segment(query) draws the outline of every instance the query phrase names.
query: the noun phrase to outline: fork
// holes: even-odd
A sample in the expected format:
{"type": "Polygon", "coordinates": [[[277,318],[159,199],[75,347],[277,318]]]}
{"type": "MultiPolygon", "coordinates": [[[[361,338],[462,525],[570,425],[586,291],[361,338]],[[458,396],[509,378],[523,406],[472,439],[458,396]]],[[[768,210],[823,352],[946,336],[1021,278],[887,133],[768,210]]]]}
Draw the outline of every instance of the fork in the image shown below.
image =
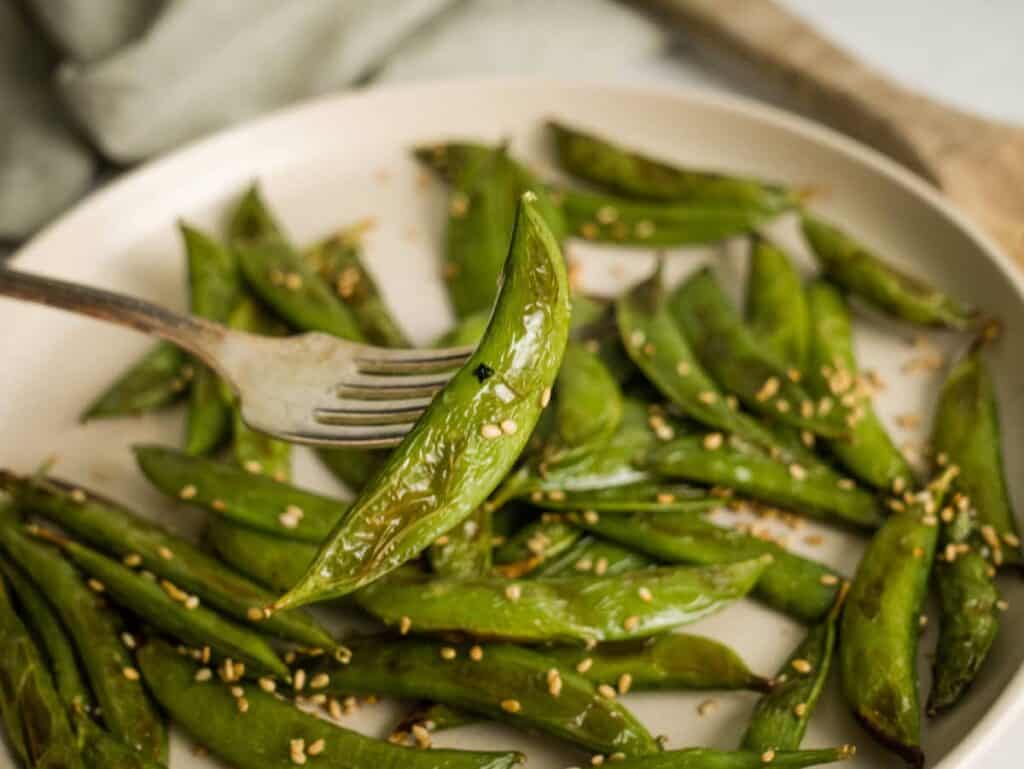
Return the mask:
{"type": "Polygon", "coordinates": [[[434,397],[473,351],[467,347],[427,350],[382,348],[353,342],[315,331],[285,338],[264,337],[235,330],[195,316],[175,313],[161,306],[114,292],[0,267],[0,295],[43,304],[131,327],[179,346],[216,371],[239,397],[242,419],[252,428],[292,442],[324,446],[370,448],[391,447],[400,442],[434,397]]]}

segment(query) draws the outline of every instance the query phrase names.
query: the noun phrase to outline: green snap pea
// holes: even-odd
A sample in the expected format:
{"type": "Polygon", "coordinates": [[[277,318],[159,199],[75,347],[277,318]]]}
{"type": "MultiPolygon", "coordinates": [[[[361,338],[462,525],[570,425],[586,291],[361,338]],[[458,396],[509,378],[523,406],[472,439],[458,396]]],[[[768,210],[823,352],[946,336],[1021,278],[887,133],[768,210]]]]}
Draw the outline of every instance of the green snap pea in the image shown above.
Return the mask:
{"type": "Polygon", "coordinates": [[[272,239],[285,237],[281,226],[265,201],[259,183],[253,183],[243,194],[229,219],[228,226],[229,240],[233,243],[240,240],[272,239]]]}
{"type": "Polygon", "coordinates": [[[933,681],[927,705],[928,714],[934,715],[955,706],[975,678],[987,657],[999,629],[999,593],[994,582],[995,569],[984,555],[985,542],[978,534],[978,526],[968,510],[953,513],[953,521],[944,526],[939,540],[944,554],[936,559],[933,577],[939,600],[939,638],[933,665],[933,681]]]}
{"type": "MultiPolygon", "coordinates": [[[[222,324],[227,322],[229,313],[238,301],[241,290],[240,276],[231,250],[196,228],[181,223],[179,227],[185,247],[188,270],[190,309],[193,314],[222,324]]],[[[188,453],[205,454],[216,449],[226,436],[230,427],[231,405],[225,400],[219,378],[210,368],[195,360],[196,373],[190,392],[186,422],[185,449],[188,453]]]]}
{"type": "MultiPolygon", "coordinates": [[[[190,543],[107,498],[60,481],[37,477],[18,477],[8,473],[0,473],[0,483],[14,498],[19,507],[52,521],[82,540],[110,554],[123,558],[126,565],[136,565],[170,581],[180,588],[199,597],[201,601],[239,621],[252,622],[256,611],[274,597],[267,591],[236,573],[190,543]]],[[[336,645],[331,636],[314,619],[303,612],[280,612],[268,617],[260,617],[258,627],[263,632],[309,646],[331,648],[336,645]]]]}
{"type": "Polygon", "coordinates": [[[526,642],[557,641],[569,642],[622,640],[649,636],[696,620],[714,612],[749,592],[768,565],[769,558],[759,558],[705,567],[668,567],[614,576],[579,576],[513,580],[491,577],[467,579],[427,579],[415,574],[403,574],[369,585],[356,593],[356,603],[390,626],[403,626],[405,617],[418,632],[464,632],[474,636],[526,642]],[[638,594],[649,592],[652,600],[646,601],[638,594]]]}
{"type": "Polygon", "coordinates": [[[783,423],[827,437],[842,437],[848,432],[842,408],[837,406],[827,409],[814,402],[803,387],[792,379],[789,371],[766,352],[742,320],[709,268],[704,268],[682,283],[669,298],[669,309],[700,361],[725,390],[735,394],[741,402],[754,411],[783,423]]]}
{"type": "Polygon", "coordinates": [[[485,503],[462,522],[434,542],[429,551],[429,557],[432,569],[438,575],[450,577],[466,577],[489,573],[492,565],[492,540],[491,515],[485,503]]]}
{"type": "Polygon", "coordinates": [[[559,164],[574,176],[632,198],[667,201],[708,202],[756,207],[769,212],[780,212],[797,203],[797,196],[780,186],[757,180],[677,167],[627,149],[595,135],[559,122],[549,122],[548,127],[554,137],[559,164]]]}
{"type": "Polygon", "coordinates": [[[934,424],[931,444],[936,456],[959,468],[959,473],[954,482],[955,490],[968,498],[970,504],[976,511],[979,523],[992,529],[996,536],[992,537],[993,561],[998,565],[1005,563],[1017,566],[1024,564],[1020,544],[1020,533],[1006,484],[997,398],[989,370],[983,358],[980,344],[976,344],[950,371],[941,389],[934,424]]]}
{"type": "Polygon", "coordinates": [[[912,765],[920,767],[925,759],[920,744],[920,707],[918,691],[917,661],[921,608],[926,592],[939,532],[934,511],[940,509],[949,487],[951,473],[947,471],[928,486],[920,500],[904,511],[892,514],[874,536],[861,560],[847,599],[840,626],[839,669],[844,696],[855,716],[873,736],[912,765]]]}
{"type": "Polygon", "coordinates": [[[392,732],[392,736],[406,736],[412,733],[413,727],[418,726],[423,728],[430,732],[438,732],[452,729],[478,722],[477,716],[464,710],[437,703],[420,705],[410,711],[398,724],[392,732]]]}
{"type": "Polygon", "coordinates": [[[941,326],[962,330],[974,325],[978,319],[977,311],[919,278],[905,273],[884,261],[876,254],[833,225],[806,213],[802,217],[803,231],[821,268],[832,282],[889,315],[912,323],[931,326],[941,326]]]}
{"type": "Polygon", "coordinates": [[[749,751],[725,751],[703,748],[694,748],[663,752],[655,755],[616,762],[616,769],[762,769],[768,762],[775,769],[797,769],[845,760],[853,756],[855,752],[853,744],[834,748],[792,751],[771,751],[770,760],[766,758],[767,752],[749,751]]]}
{"type": "MultiPolygon", "coordinates": [[[[608,302],[603,307],[599,316],[576,325],[571,332],[571,338],[581,344],[589,351],[597,355],[614,378],[621,385],[634,377],[636,369],[626,352],[621,341],[617,323],[614,303],[608,302]]],[[[584,297],[578,295],[573,299],[575,308],[584,297]]],[[[578,314],[574,311],[574,317],[578,314]]]]}
{"type": "Polygon", "coordinates": [[[486,330],[490,317],[490,309],[479,311],[458,320],[455,326],[434,340],[431,346],[439,348],[469,345],[475,345],[480,339],[486,330]]]}
{"type": "Polygon", "coordinates": [[[728,647],[710,638],[680,633],[669,633],[647,639],[600,644],[590,650],[571,647],[554,647],[544,650],[544,654],[566,668],[580,670],[584,677],[595,684],[621,685],[624,676],[628,676],[629,688],[636,691],[659,690],[747,690],[766,692],[772,689],[772,680],[754,674],[740,657],[728,647]]]}
{"type": "Polygon", "coordinates": [[[562,521],[560,516],[543,515],[540,519],[528,524],[519,530],[501,545],[495,548],[493,553],[494,561],[502,575],[511,578],[517,578],[533,572],[537,567],[569,550],[581,537],[582,533],[578,528],[562,521]]]}
{"type": "Polygon", "coordinates": [[[89,769],[166,769],[164,764],[149,760],[110,734],[85,715],[73,715],[72,720],[77,732],[83,760],[89,769]]]}
{"type": "Polygon", "coordinates": [[[685,484],[656,481],[642,481],[632,484],[596,489],[572,490],[550,489],[546,494],[542,491],[534,491],[530,499],[540,496],[542,500],[537,503],[549,510],[562,511],[591,510],[600,513],[661,512],[691,513],[708,511],[720,505],[720,500],[708,494],[707,490],[685,484]]]}
{"type": "Polygon", "coordinates": [[[697,516],[682,516],[663,514],[638,514],[630,516],[603,516],[590,521],[581,516],[573,520],[581,527],[664,562],[699,564],[723,564],[758,557],[770,556],[771,561],[759,579],[753,594],[768,605],[806,623],[815,622],[828,612],[835,602],[841,579],[827,566],[789,552],[779,545],[735,530],[718,526],[697,516]]]}
{"type": "Polygon", "coordinates": [[[117,604],[127,609],[158,629],[180,640],[198,647],[208,646],[215,658],[242,662],[252,672],[286,676],[289,671],[263,637],[223,617],[202,605],[197,596],[190,595],[168,581],[157,582],[91,549],[54,533],[34,528],[34,534],[58,545],[71,562],[103,586],[103,591],[117,604]]]}
{"type": "Polygon", "coordinates": [[[114,735],[148,759],[166,763],[168,750],[166,729],[160,715],[137,677],[133,658],[122,642],[120,620],[99,595],[89,588],[78,572],[57,550],[26,535],[19,525],[5,520],[0,526],[0,546],[21,569],[30,574],[61,618],[75,645],[90,685],[102,712],[105,726],[114,735]]]}
{"type": "Polygon", "coordinates": [[[863,528],[877,528],[883,519],[879,503],[873,495],[842,476],[823,462],[806,463],[788,462],[774,458],[759,448],[734,436],[724,439],[720,433],[678,437],[654,449],[649,458],[651,468],[666,476],[733,489],[742,496],[791,509],[827,521],[863,528]]]}
{"type": "MultiPolygon", "coordinates": [[[[299,581],[317,555],[318,546],[310,543],[277,537],[236,523],[226,518],[212,517],[206,531],[207,539],[220,558],[231,567],[267,588],[284,591],[299,581]]],[[[294,612],[275,612],[271,617],[286,616],[294,612]]],[[[322,641],[312,646],[326,646],[322,641]]]]}
{"type": "Polygon", "coordinates": [[[708,201],[692,202],[640,202],[599,192],[590,192],[573,189],[559,189],[557,193],[569,232],[590,241],[645,247],[674,247],[715,243],[734,236],[748,234],[773,216],[757,207],[733,204],[719,204],[708,201]]]}
{"type": "Polygon", "coordinates": [[[746,310],[749,327],[754,335],[778,361],[801,372],[805,370],[811,331],[810,314],[800,274],[786,252],[763,238],[755,236],[752,241],[750,259],[750,274],[747,287],[746,310]]]}
{"type": "Polygon", "coordinates": [[[244,525],[281,537],[319,543],[327,536],[346,510],[347,503],[298,488],[226,463],[203,457],[190,456],[173,448],[148,445],[134,447],[136,460],[144,475],[163,493],[199,506],[244,525]]]}
{"type": "Polygon", "coordinates": [[[389,453],[389,450],[333,449],[317,449],[317,456],[333,476],[343,483],[351,491],[358,494],[384,463],[389,453]]]}
{"type": "Polygon", "coordinates": [[[479,507],[504,477],[525,446],[545,404],[548,388],[553,384],[567,339],[569,313],[568,290],[563,257],[550,231],[534,207],[532,194],[523,194],[501,289],[488,330],[470,359],[435,398],[404,441],[389,456],[384,466],[342,517],[302,581],[276,603],[279,609],[346,594],[371,582],[413,557],[479,507]]]}
{"type": "Polygon", "coordinates": [[[574,545],[559,556],[551,558],[538,566],[530,575],[535,576],[567,576],[591,573],[601,576],[613,576],[654,567],[656,563],[646,556],[612,542],[585,534],[574,545]]]}
{"type": "Polygon", "coordinates": [[[68,714],[57,692],[43,657],[26,628],[16,613],[4,579],[0,576],[0,713],[10,745],[24,766],[43,769],[80,769],[84,767],[68,718],[68,714]]]}
{"type": "Polygon", "coordinates": [[[914,473],[908,462],[893,442],[873,409],[869,394],[862,392],[853,345],[853,337],[849,314],[842,294],[828,282],[819,280],[810,284],[806,292],[812,321],[807,374],[807,388],[818,398],[830,397],[852,400],[852,424],[849,435],[842,439],[829,442],[829,451],[857,478],[877,488],[886,490],[903,488],[913,481],[914,473]]]}
{"type": "Polygon", "coordinates": [[[383,638],[368,638],[346,644],[353,654],[345,665],[325,656],[298,661],[311,679],[324,673],[330,679],[322,691],[330,695],[384,694],[401,698],[428,699],[528,730],[544,732],[594,752],[621,752],[631,756],[652,753],[659,749],[655,740],[632,714],[616,701],[599,696],[593,684],[570,667],[563,666],[543,653],[510,644],[494,643],[477,646],[420,640],[390,640],[383,638]]]}
{"type": "Polygon", "coordinates": [[[184,396],[194,371],[185,354],[176,346],[167,342],[160,342],[155,345],[134,364],[123,373],[108,389],[89,405],[81,417],[82,421],[140,414],[156,410],[173,403],[184,396]]]}
{"type": "Polygon", "coordinates": [[[168,713],[190,736],[228,764],[241,769],[291,769],[308,758],[309,763],[322,769],[482,769],[507,769],[522,759],[518,754],[440,749],[425,751],[397,746],[359,734],[302,711],[285,701],[256,687],[244,687],[244,696],[236,699],[229,687],[215,681],[195,681],[195,665],[164,642],[150,642],[138,654],[144,678],[168,713]],[[241,712],[240,699],[245,701],[245,712],[241,712]]]}
{"type": "Polygon", "coordinates": [[[845,587],[840,592],[832,609],[822,621],[810,628],[807,634],[781,667],[768,693],[758,701],[741,742],[741,749],[758,751],[773,750],[798,750],[803,739],[812,714],[828,678],[836,640],[836,630],[845,594],[845,587]]]}

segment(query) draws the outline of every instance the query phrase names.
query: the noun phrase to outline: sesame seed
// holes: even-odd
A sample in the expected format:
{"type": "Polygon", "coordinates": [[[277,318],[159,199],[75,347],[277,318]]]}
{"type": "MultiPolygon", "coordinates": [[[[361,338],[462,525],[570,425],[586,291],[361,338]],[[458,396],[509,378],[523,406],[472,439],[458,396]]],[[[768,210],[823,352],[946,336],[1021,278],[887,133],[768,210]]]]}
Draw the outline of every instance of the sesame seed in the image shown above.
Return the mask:
{"type": "Polygon", "coordinates": [[[789,467],[789,474],[796,480],[803,480],[806,478],[807,472],[801,465],[793,463],[789,467]]]}
{"type": "Polygon", "coordinates": [[[258,684],[263,692],[272,693],[276,691],[276,682],[270,677],[265,676],[258,679],[258,684]]]}
{"type": "Polygon", "coordinates": [[[617,762],[625,760],[626,756],[624,752],[619,751],[619,752],[612,753],[609,757],[609,761],[613,762],[617,762]]]}
{"type": "Polygon", "coordinates": [[[447,535],[442,535],[435,540],[435,545],[442,547],[448,545],[450,541],[450,537],[447,535]]]}
{"type": "Polygon", "coordinates": [[[836,482],[837,487],[842,490],[854,490],[856,487],[856,483],[854,480],[847,478],[842,478],[836,482]]]}
{"type": "Polygon", "coordinates": [[[310,679],[310,687],[314,689],[321,689],[327,687],[330,682],[329,674],[321,672],[315,675],[310,679]]]}
{"type": "Polygon", "coordinates": [[[668,505],[673,503],[677,500],[675,494],[670,493],[666,492],[661,492],[656,495],[656,503],[663,505],[668,505]]]}
{"type": "Polygon", "coordinates": [[[1009,602],[1003,599],[999,599],[1001,600],[997,600],[995,605],[998,610],[1004,612],[1009,609],[1009,602]]]}
{"type": "Polygon", "coordinates": [[[194,679],[197,682],[205,682],[212,679],[213,674],[212,669],[205,667],[199,669],[195,672],[194,679]]]}
{"type": "Polygon", "coordinates": [[[618,678],[617,687],[619,694],[623,695],[627,694],[631,687],[632,683],[632,676],[628,673],[624,673],[618,678]]]}
{"type": "Polygon", "coordinates": [[[261,609],[257,607],[251,607],[247,609],[246,615],[249,620],[255,622],[263,620],[263,613],[261,609]]]}
{"type": "Polygon", "coordinates": [[[122,563],[129,568],[136,568],[142,564],[142,557],[137,553],[131,553],[124,556],[122,563]]]}
{"type": "Polygon", "coordinates": [[[603,764],[605,760],[604,755],[600,754],[595,754],[591,759],[591,765],[595,766],[599,766],[603,764]]]}
{"type": "Polygon", "coordinates": [[[777,377],[772,376],[765,380],[765,381],[755,395],[756,400],[760,402],[766,401],[775,396],[778,392],[780,387],[780,383],[777,377]]]}
{"type": "Polygon", "coordinates": [[[226,504],[223,500],[219,499],[215,499],[209,504],[213,509],[217,511],[222,512],[226,510],[226,504]]]}
{"type": "Polygon", "coordinates": [[[775,751],[771,749],[768,749],[761,754],[760,759],[762,763],[771,763],[775,758],[775,751]]]}
{"type": "Polygon", "coordinates": [[[838,576],[831,574],[825,574],[821,576],[820,581],[821,585],[830,586],[838,584],[839,580],[838,576]]]}
{"type": "Polygon", "coordinates": [[[243,465],[243,469],[252,474],[258,474],[262,472],[263,466],[261,462],[257,460],[247,460],[243,465]]]}
{"type": "Polygon", "coordinates": [[[179,497],[185,500],[194,498],[197,494],[197,490],[196,486],[192,484],[188,484],[180,489],[179,493],[179,497]]]}
{"type": "Polygon", "coordinates": [[[703,447],[707,450],[716,450],[721,447],[724,441],[724,436],[718,432],[713,432],[704,436],[703,441],[703,447]]]}
{"type": "Polygon", "coordinates": [[[601,684],[596,688],[599,694],[606,699],[615,699],[617,695],[616,690],[608,684],[601,684]]]}
{"type": "Polygon", "coordinates": [[[583,674],[590,670],[593,664],[593,659],[588,657],[582,660],[576,665],[576,669],[579,673],[583,674]]]}
{"type": "Polygon", "coordinates": [[[547,497],[552,501],[560,502],[566,500],[566,495],[564,491],[559,489],[555,489],[548,492],[547,497]]]}
{"type": "Polygon", "coordinates": [[[593,566],[592,560],[588,558],[582,558],[575,563],[574,568],[578,571],[589,571],[593,566]]]}
{"type": "Polygon", "coordinates": [[[519,701],[514,699],[501,700],[500,707],[506,712],[515,714],[521,711],[521,705],[519,701]]]}
{"type": "Polygon", "coordinates": [[[919,618],[919,626],[922,628],[926,627],[928,623],[928,617],[922,613],[919,618]]]}
{"type": "Polygon", "coordinates": [[[801,718],[805,716],[807,712],[808,707],[806,703],[802,703],[795,704],[793,711],[795,716],[801,718]]]}
{"type": "Polygon", "coordinates": [[[712,698],[713,699],[707,699],[701,702],[697,707],[698,716],[703,717],[711,714],[718,710],[719,705],[718,701],[712,698]]]}
{"type": "Polygon", "coordinates": [[[643,350],[644,354],[649,357],[653,356],[656,350],[655,345],[651,342],[649,342],[644,345],[643,350]]]}
{"type": "Polygon", "coordinates": [[[303,765],[307,762],[307,758],[305,750],[305,740],[301,738],[290,740],[290,757],[292,762],[297,765],[303,765]]]}
{"type": "Polygon", "coordinates": [[[400,635],[404,636],[408,634],[411,628],[412,623],[410,617],[406,616],[402,616],[399,623],[400,635]]]}
{"type": "Polygon", "coordinates": [[[512,601],[518,601],[521,596],[522,590],[518,584],[510,584],[505,589],[505,596],[512,601]]]}
{"type": "Polygon", "coordinates": [[[619,213],[617,209],[613,206],[608,205],[604,205],[596,212],[595,217],[598,222],[605,225],[611,224],[618,219],[619,213]]]}
{"type": "Polygon", "coordinates": [[[587,523],[593,525],[597,524],[599,522],[600,518],[599,514],[593,510],[587,510],[582,513],[583,520],[587,523]]]}
{"type": "Polygon", "coordinates": [[[605,557],[601,557],[596,561],[594,569],[596,575],[603,576],[606,572],[609,565],[609,560],[605,557]]]}
{"type": "Polygon", "coordinates": [[[126,648],[131,649],[135,649],[137,645],[136,640],[132,634],[124,631],[121,635],[122,642],[126,648]]]}
{"type": "Polygon", "coordinates": [[[331,718],[335,720],[342,720],[343,714],[341,703],[335,698],[331,698],[328,703],[328,713],[331,718]]]}
{"type": "Polygon", "coordinates": [[[183,603],[186,609],[193,610],[197,608],[200,604],[200,599],[194,595],[189,595],[183,603]]]}
{"type": "Polygon", "coordinates": [[[550,669],[547,674],[547,681],[549,693],[554,697],[558,697],[562,689],[562,680],[559,671],[556,669],[550,669]]]}
{"type": "Polygon", "coordinates": [[[169,560],[173,559],[174,555],[170,549],[165,546],[161,546],[158,550],[158,553],[161,558],[165,560],[169,560]]]}
{"type": "Polygon", "coordinates": [[[501,429],[498,425],[489,423],[483,425],[480,430],[482,436],[487,439],[494,439],[499,437],[503,434],[501,429]]]}
{"type": "Polygon", "coordinates": [[[781,413],[788,413],[790,410],[790,406],[789,402],[783,399],[780,399],[775,402],[776,409],[781,413]]]}
{"type": "Polygon", "coordinates": [[[626,618],[623,622],[623,626],[624,630],[629,631],[634,631],[639,627],[640,621],[639,616],[633,615],[626,618]]]}
{"type": "Polygon", "coordinates": [[[306,685],[307,675],[306,671],[303,669],[297,669],[293,677],[293,689],[297,692],[302,691],[306,685]]]}
{"type": "Polygon", "coordinates": [[[455,648],[451,647],[442,647],[440,650],[440,655],[442,659],[447,660],[453,660],[457,657],[457,652],[455,648]]]}
{"type": "Polygon", "coordinates": [[[792,668],[802,674],[810,673],[813,669],[811,663],[805,659],[798,659],[793,660],[791,663],[792,668]]]}
{"type": "Polygon", "coordinates": [[[926,526],[936,526],[938,523],[938,518],[934,515],[925,515],[921,517],[921,522],[926,526]]]}
{"type": "Polygon", "coordinates": [[[326,745],[324,738],[320,738],[311,743],[307,749],[307,755],[314,756],[321,754],[324,750],[326,745]]]}
{"type": "Polygon", "coordinates": [[[808,448],[814,448],[816,441],[816,436],[811,432],[807,430],[802,430],[800,433],[800,438],[802,443],[808,448]]]}
{"type": "Polygon", "coordinates": [[[915,546],[912,551],[912,556],[915,558],[923,558],[924,554],[924,549],[919,546],[915,546]]]}
{"type": "Polygon", "coordinates": [[[103,593],[105,590],[105,585],[99,580],[94,578],[90,578],[86,581],[89,588],[98,593],[103,593]]]}
{"type": "Polygon", "coordinates": [[[140,677],[139,671],[132,667],[126,667],[122,669],[122,673],[125,679],[132,681],[138,681],[140,677]]]}
{"type": "Polygon", "coordinates": [[[500,428],[503,433],[507,435],[511,435],[517,432],[518,426],[517,422],[512,419],[505,419],[500,424],[500,428]]]}
{"type": "Polygon", "coordinates": [[[698,400],[707,405],[711,405],[717,402],[718,398],[718,394],[713,391],[703,391],[698,394],[698,400]]]}
{"type": "Polygon", "coordinates": [[[646,239],[654,235],[655,229],[655,223],[647,219],[638,221],[633,229],[637,237],[642,239],[646,239]]]}
{"type": "Polygon", "coordinates": [[[302,287],[303,283],[302,276],[297,273],[292,272],[287,274],[285,277],[285,287],[291,291],[297,291],[302,287]]]}
{"type": "Polygon", "coordinates": [[[546,387],[542,392],[540,398],[540,406],[544,409],[550,402],[552,390],[551,387],[546,387]]]}
{"type": "Polygon", "coordinates": [[[688,376],[690,373],[692,368],[690,363],[686,361],[679,361],[676,366],[676,372],[679,376],[684,377],[688,376]]]}
{"type": "Polygon", "coordinates": [[[638,590],[638,594],[642,601],[649,603],[653,600],[653,595],[649,588],[645,586],[641,586],[638,590]]]}
{"type": "Polygon", "coordinates": [[[475,645],[470,648],[469,652],[469,656],[472,661],[478,662],[483,659],[484,653],[482,647],[478,645],[475,645]]]}
{"type": "Polygon", "coordinates": [[[232,686],[229,690],[232,696],[236,698],[244,697],[244,691],[243,687],[239,686],[232,686]]]}

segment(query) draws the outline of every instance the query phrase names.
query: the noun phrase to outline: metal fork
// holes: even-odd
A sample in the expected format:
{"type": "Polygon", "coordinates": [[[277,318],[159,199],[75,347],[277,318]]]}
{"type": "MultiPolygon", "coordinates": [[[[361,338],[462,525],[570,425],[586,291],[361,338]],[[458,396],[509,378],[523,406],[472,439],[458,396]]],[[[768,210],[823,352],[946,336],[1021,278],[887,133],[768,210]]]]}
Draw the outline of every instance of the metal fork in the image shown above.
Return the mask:
{"type": "Polygon", "coordinates": [[[284,338],[264,337],[237,331],[198,317],[172,312],[166,308],[118,293],[0,267],[0,295],[44,304],[127,326],[161,338],[184,349],[216,371],[240,398],[242,419],[253,428],[292,442],[326,446],[372,448],[397,445],[437,393],[469,356],[473,348],[430,349],[387,349],[348,341],[317,331],[284,338]]]}

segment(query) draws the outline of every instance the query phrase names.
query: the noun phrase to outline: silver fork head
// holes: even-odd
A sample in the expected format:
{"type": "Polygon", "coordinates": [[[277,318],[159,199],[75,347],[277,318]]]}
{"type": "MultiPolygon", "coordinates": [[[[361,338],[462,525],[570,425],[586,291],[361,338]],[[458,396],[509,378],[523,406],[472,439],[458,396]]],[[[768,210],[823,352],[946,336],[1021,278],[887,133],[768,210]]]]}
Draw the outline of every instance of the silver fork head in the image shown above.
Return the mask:
{"type": "Polygon", "coordinates": [[[472,348],[392,350],[356,343],[320,333],[309,333],[286,338],[267,338],[239,332],[226,333],[216,352],[218,370],[240,397],[242,419],[253,428],[293,442],[325,446],[372,448],[393,446],[399,443],[437,393],[471,354],[472,348]]]}

